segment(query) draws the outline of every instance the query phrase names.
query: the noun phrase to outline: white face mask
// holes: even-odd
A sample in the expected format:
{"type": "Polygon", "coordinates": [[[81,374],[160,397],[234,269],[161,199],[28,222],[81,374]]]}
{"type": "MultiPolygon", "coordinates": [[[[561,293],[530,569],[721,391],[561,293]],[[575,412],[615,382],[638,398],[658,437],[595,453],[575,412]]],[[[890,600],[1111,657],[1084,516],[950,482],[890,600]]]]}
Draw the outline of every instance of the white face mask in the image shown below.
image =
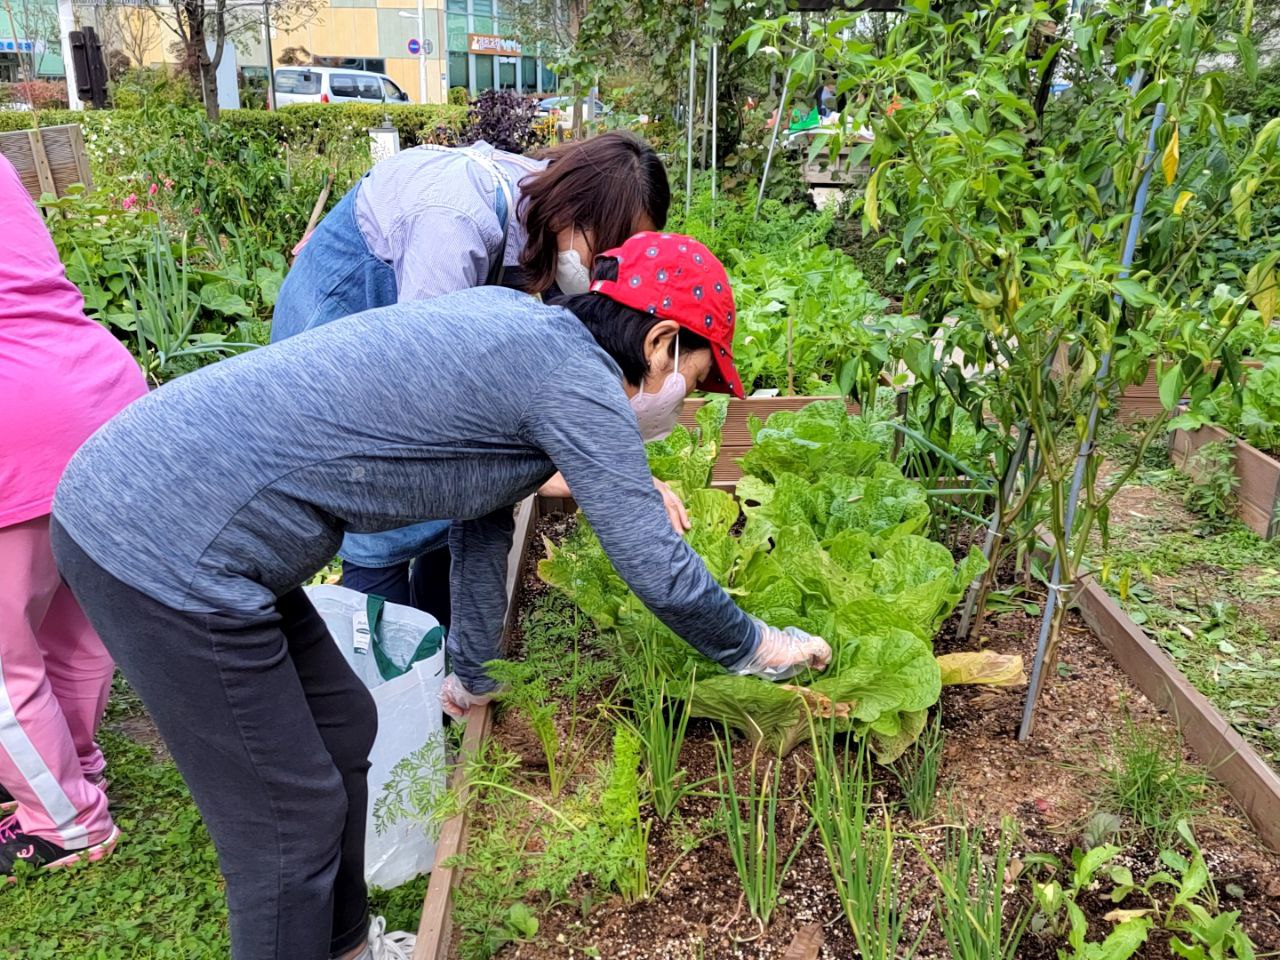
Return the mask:
{"type": "Polygon", "coordinates": [[[642,439],[646,442],[664,439],[671,433],[677,423],[686,394],[686,381],[679,371],[679,350],[677,341],[675,355],[675,366],[656,393],[645,393],[642,385],[640,392],[630,398],[630,404],[637,419],[642,439]]]}
{"type": "Polygon", "coordinates": [[[569,295],[585,294],[589,291],[591,279],[589,269],[582,263],[578,252],[574,249],[558,252],[556,268],[556,282],[562,293],[569,295]]]}

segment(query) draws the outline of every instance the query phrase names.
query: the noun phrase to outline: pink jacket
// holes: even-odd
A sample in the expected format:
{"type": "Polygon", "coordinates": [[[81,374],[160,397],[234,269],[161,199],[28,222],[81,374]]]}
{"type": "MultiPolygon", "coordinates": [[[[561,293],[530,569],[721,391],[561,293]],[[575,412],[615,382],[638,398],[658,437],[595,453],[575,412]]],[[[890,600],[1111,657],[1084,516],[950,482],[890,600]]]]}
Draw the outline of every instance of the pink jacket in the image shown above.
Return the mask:
{"type": "Polygon", "coordinates": [[[68,460],[89,435],[134,399],[146,393],[146,383],[135,360],[108,330],[85,316],[81,293],[66,277],[54,245],[40,215],[9,161],[0,155],[0,528],[49,514],[55,488],[68,460]]]}

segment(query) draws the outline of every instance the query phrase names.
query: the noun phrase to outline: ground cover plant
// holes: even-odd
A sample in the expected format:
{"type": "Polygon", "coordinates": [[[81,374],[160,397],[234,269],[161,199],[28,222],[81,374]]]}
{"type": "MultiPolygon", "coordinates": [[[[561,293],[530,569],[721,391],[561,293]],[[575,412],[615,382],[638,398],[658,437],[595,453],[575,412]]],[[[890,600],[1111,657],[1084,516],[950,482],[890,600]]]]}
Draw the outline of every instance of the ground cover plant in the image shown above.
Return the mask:
{"type": "MultiPolygon", "coordinates": [[[[97,864],[49,873],[25,873],[0,890],[0,957],[28,960],[67,960],[90,957],[106,960],[206,960],[229,955],[224,891],[215,852],[188,791],[137,697],[118,676],[100,740],[108,762],[113,816],[123,835],[113,855],[97,864]]],[[[415,929],[426,887],[425,877],[388,893],[375,893],[375,911],[385,913],[396,929],[415,929]]]]}
{"type": "MultiPolygon", "coordinates": [[[[1118,497],[1109,541],[1104,551],[1100,542],[1093,543],[1091,561],[1103,586],[1121,603],[1129,614],[1171,658],[1179,669],[1274,766],[1280,764],[1280,717],[1275,707],[1280,689],[1280,657],[1275,649],[1280,630],[1275,611],[1280,600],[1280,544],[1264,540],[1216,507],[1210,516],[1195,509],[1197,483],[1172,468],[1164,451],[1157,451],[1118,497]]],[[[1106,434],[1107,449],[1134,442],[1127,432],[1117,429],[1106,434]]]]}
{"type": "Polygon", "coordinates": [[[787,395],[875,395],[874,380],[891,359],[891,346],[885,334],[894,322],[885,317],[890,302],[872,288],[849,255],[825,244],[832,225],[832,215],[769,199],[755,215],[753,198],[742,194],[721,194],[713,201],[705,178],[698,181],[687,214],[682,209],[679,195],[673,200],[674,229],[700,237],[723,260],[732,282],[737,310],[734,349],[735,362],[748,393],[761,389],[787,395]]]}

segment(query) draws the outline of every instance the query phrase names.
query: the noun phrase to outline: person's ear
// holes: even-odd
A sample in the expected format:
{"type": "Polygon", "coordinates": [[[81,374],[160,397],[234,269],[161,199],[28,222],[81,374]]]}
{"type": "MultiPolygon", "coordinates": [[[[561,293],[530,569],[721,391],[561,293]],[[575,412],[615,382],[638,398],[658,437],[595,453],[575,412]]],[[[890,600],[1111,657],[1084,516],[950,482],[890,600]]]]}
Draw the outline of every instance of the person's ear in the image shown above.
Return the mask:
{"type": "Polygon", "coordinates": [[[661,320],[647,332],[644,342],[644,355],[649,372],[667,372],[673,361],[673,341],[679,331],[679,324],[672,320],[661,320]]]}

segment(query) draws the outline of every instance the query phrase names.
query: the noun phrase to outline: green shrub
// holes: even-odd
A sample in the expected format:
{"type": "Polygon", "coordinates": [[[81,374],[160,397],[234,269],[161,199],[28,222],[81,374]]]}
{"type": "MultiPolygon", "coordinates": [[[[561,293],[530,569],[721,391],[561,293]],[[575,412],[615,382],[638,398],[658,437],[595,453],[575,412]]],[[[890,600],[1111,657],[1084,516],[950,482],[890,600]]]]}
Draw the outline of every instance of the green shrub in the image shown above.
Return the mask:
{"type": "MultiPolygon", "coordinates": [[[[439,126],[451,131],[460,131],[466,121],[466,111],[453,105],[352,104],[295,104],[276,111],[230,110],[222,111],[220,123],[240,132],[256,132],[285,143],[302,135],[319,133],[327,136],[380,125],[385,114],[397,126],[406,145],[434,141],[439,126]]],[[[73,123],[81,124],[87,134],[113,127],[120,129],[146,124],[154,128],[156,135],[164,136],[167,117],[186,113],[199,114],[198,110],[184,110],[166,102],[158,109],[149,99],[147,108],[79,112],[62,109],[44,110],[35,113],[24,111],[0,111],[0,132],[30,128],[37,122],[42,127],[73,123]]]]}
{"type": "Polygon", "coordinates": [[[154,201],[164,220],[182,225],[197,224],[204,233],[234,236],[278,254],[285,254],[298,241],[327,179],[333,177],[328,203],[335,203],[369,165],[369,139],[365,132],[389,115],[407,145],[453,141],[466,116],[464,110],[442,105],[305,104],[272,112],[248,110],[225,111],[218,122],[208,120],[201,110],[148,102],[147,109],[74,112],[0,113],[0,129],[23,128],[37,120],[43,126],[77,122],[82,126],[96,186],[115,199],[147,195],[153,184],[171,184],[154,201]]]}
{"type": "Polygon", "coordinates": [[[454,86],[449,89],[448,94],[448,103],[451,105],[465,107],[469,104],[470,100],[469,90],[465,87],[461,86],[454,86]]]}
{"type": "Polygon", "coordinates": [[[200,107],[200,96],[189,77],[164,67],[131,69],[110,85],[111,104],[118,110],[140,110],[147,106],[155,107],[162,105],[193,109],[200,107]]]}
{"type": "Polygon", "coordinates": [[[1251,114],[1257,121],[1280,115],[1280,59],[1260,70],[1256,80],[1252,80],[1241,70],[1231,73],[1224,87],[1224,107],[1233,113],[1251,114]]]}

